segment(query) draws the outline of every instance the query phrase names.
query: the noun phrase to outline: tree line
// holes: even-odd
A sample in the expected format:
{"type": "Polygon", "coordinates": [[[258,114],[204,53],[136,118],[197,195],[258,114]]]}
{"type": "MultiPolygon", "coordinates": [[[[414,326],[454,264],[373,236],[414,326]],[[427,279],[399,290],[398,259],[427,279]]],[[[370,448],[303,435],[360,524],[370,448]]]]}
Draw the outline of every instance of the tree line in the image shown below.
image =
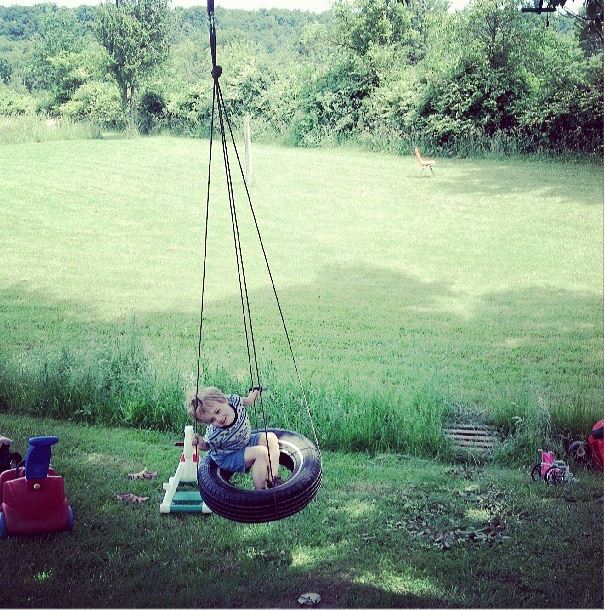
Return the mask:
{"type": "MultiPolygon", "coordinates": [[[[235,122],[250,114],[255,135],[305,147],[351,140],[380,150],[409,152],[414,143],[433,153],[470,154],[486,151],[505,153],[577,153],[603,156],[603,73],[602,0],[589,0],[575,19],[552,13],[547,16],[522,13],[519,0],[472,0],[464,10],[451,12],[446,0],[337,0],[328,12],[320,14],[275,9],[255,11],[217,9],[218,61],[223,66],[222,87],[227,106],[235,122]]],[[[96,7],[61,8],[48,4],[25,7],[0,7],[0,115],[34,113],[95,122],[109,129],[136,129],[146,133],[163,130],[194,136],[207,136],[212,99],[207,19],[204,7],[171,9],[169,0],[115,0],[96,7]]]]}

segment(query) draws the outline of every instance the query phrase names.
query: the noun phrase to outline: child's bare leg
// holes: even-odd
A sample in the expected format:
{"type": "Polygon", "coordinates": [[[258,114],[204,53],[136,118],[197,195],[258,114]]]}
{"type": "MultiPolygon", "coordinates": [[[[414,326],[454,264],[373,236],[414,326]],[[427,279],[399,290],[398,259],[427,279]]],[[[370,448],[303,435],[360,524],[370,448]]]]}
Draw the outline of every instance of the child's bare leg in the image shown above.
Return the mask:
{"type": "Polygon", "coordinates": [[[265,433],[261,433],[259,437],[259,446],[263,448],[266,452],[267,445],[269,450],[272,476],[274,477],[278,475],[279,469],[279,443],[277,437],[273,432],[269,432],[266,436],[265,433]]]}
{"type": "Polygon", "coordinates": [[[265,489],[266,487],[268,467],[269,465],[266,447],[258,445],[253,447],[249,447],[245,449],[244,456],[245,462],[247,467],[251,467],[250,471],[253,479],[254,486],[256,490],[265,489]]]}

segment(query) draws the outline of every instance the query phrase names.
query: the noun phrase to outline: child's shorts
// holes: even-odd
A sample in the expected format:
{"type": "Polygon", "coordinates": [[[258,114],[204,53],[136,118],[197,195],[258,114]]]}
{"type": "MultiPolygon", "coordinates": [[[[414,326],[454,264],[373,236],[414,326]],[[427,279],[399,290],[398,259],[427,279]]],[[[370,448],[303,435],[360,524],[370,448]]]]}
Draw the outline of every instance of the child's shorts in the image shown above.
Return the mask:
{"type": "Polygon", "coordinates": [[[233,472],[245,472],[246,468],[244,456],[245,449],[259,444],[260,432],[252,434],[247,446],[229,453],[217,454],[212,453],[211,456],[215,462],[221,469],[233,472]]]}

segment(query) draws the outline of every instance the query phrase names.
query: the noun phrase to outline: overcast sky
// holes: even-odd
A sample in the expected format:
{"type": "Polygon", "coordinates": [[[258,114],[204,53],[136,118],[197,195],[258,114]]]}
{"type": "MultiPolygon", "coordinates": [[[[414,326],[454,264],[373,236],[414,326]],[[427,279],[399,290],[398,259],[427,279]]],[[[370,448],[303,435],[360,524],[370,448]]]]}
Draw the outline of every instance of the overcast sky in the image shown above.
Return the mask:
{"type": "MultiPolygon", "coordinates": [[[[215,0],[215,6],[220,6],[226,8],[248,9],[269,8],[298,9],[316,12],[321,12],[329,9],[332,0],[215,0]]],[[[52,0],[52,3],[63,6],[72,7],[76,7],[85,4],[90,5],[99,4],[102,0],[52,0]]],[[[0,0],[0,5],[7,6],[14,5],[31,6],[35,4],[40,4],[41,0],[0,0]]],[[[205,0],[172,0],[171,6],[181,6],[185,7],[198,6],[206,6],[205,0]]],[[[453,5],[457,7],[465,4],[467,0],[450,0],[453,5]]]]}

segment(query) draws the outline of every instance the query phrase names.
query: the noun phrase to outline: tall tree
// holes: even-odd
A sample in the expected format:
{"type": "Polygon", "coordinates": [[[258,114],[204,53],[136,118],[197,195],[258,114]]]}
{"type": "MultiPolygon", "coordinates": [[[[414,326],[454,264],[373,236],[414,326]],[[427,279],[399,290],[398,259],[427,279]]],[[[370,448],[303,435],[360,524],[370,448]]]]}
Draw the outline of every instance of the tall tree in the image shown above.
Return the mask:
{"type": "Polygon", "coordinates": [[[170,0],[114,0],[106,2],[100,7],[95,27],[96,36],[108,53],[110,70],[119,88],[122,104],[129,117],[132,126],[134,123],[135,95],[143,79],[147,76],[167,58],[169,46],[170,8],[170,0]]]}
{"type": "Polygon", "coordinates": [[[59,8],[49,5],[46,11],[39,16],[38,29],[32,39],[32,47],[33,51],[26,67],[24,81],[29,90],[51,90],[57,83],[57,72],[53,63],[53,58],[79,53],[84,45],[73,11],[63,8],[59,8]]]}

